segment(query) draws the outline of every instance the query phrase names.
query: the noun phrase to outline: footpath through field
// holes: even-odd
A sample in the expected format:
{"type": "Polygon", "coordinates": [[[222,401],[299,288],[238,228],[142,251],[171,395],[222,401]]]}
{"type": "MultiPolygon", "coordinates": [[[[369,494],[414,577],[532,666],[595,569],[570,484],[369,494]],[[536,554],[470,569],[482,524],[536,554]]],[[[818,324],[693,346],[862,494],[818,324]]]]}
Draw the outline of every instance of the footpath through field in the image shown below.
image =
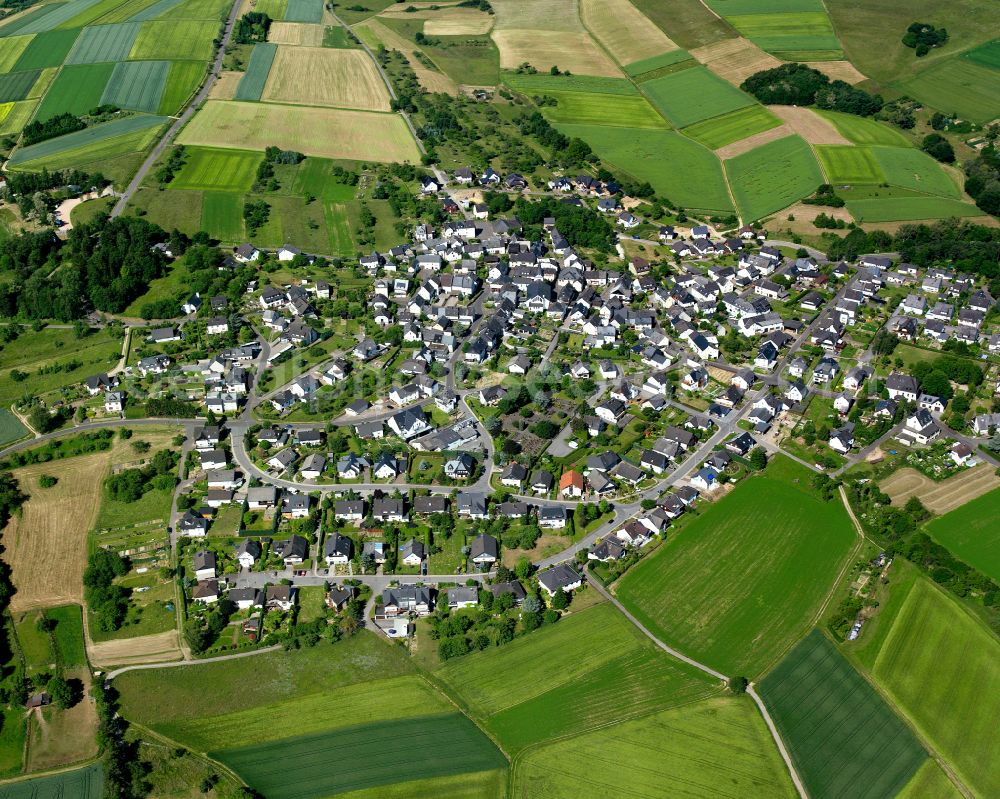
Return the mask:
{"type": "MultiPolygon", "coordinates": [[[[589,583],[609,601],[636,627],[650,640],[669,655],[700,670],[721,681],[728,682],[727,676],[669,646],[658,638],[624,607],[622,603],[609,592],[605,588],[599,581],[594,580],[589,583]]],[[[747,693],[753,700],[757,706],[785,763],[793,783],[801,799],[808,799],[808,795],[774,723],[766,707],[752,686],[747,686],[747,693]]]]}

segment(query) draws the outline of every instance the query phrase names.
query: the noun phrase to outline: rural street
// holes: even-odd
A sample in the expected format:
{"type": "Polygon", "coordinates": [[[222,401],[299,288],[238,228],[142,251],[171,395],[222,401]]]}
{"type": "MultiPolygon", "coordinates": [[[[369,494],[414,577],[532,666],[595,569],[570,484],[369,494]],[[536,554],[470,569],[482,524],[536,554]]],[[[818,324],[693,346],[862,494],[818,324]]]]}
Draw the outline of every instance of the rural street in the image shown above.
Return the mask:
{"type": "Polygon", "coordinates": [[[122,214],[127,204],[139,187],[152,166],[167,147],[171,145],[178,132],[191,118],[197,109],[207,98],[221,70],[226,48],[229,43],[234,25],[239,14],[241,0],[236,0],[228,17],[223,35],[210,71],[201,89],[186,106],[144,161],[125,190],[118,199],[110,213],[111,218],[122,214]]]}

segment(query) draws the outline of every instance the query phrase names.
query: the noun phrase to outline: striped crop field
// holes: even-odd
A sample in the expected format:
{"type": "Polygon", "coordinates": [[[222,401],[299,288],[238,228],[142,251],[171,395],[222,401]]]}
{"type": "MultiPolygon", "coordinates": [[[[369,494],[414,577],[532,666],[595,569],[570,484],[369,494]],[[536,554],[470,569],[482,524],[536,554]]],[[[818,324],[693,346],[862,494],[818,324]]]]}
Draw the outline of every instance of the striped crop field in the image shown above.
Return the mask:
{"type": "Polygon", "coordinates": [[[212,756],[233,770],[253,788],[271,799],[318,799],[337,793],[420,779],[491,770],[506,767],[506,759],[493,743],[464,714],[453,713],[440,715],[376,722],[339,730],[295,737],[242,748],[213,752],[212,756]],[[407,757],[388,756],[401,740],[406,740],[407,757]],[[295,763],[294,779],[289,779],[289,763],[295,763]]]}
{"type": "Polygon", "coordinates": [[[849,796],[853,799],[880,799],[893,796],[908,782],[927,759],[927,754],[911,731],[878,694],[821,632],[815,630],[798,644],[760,684],[760,693],[776,724],[812,799],[830,799],[849,796]]]}
{"type": "Polygon", "coordinates": [[[252,101],[260,100],[277,51],[277,45],[270,43],[261,43],[254,46],[245,72],[237,88],[234,99],[252,101]]]}
{"type": "Polygon", "coordinates": [[[155,114],[159,109],[171,64],[166,61],[143,61],[141,62],[121,62],[116,64],[101,99],[101,104],[111,104],[123,108],[155,114]]]}
{"type": "Polygon", "coordinates": [[[158,116],[133,116],[99,125],[15,150],[8,163],[12,166],[18,166],[66,152],[93,148],[113,139],[140,132],[147,132],[151,136],[155,134],[155,130],[167,120],[158,116]]]}
{"type": "Polygon", "coordinates": [[[67,57],[66,63],[73,65],[121,61],[127,58],[140,29],[138,23],[122,23],[114,25],[105,25],[84,28],[67,57]]]}
{"type": "Polygon", "coordinates": [[[16,102],[27,98],[33,86],[41,73],[40,69],[26,72],[17,72],[4,75],[0,75],[0,103],[16,102]]]}

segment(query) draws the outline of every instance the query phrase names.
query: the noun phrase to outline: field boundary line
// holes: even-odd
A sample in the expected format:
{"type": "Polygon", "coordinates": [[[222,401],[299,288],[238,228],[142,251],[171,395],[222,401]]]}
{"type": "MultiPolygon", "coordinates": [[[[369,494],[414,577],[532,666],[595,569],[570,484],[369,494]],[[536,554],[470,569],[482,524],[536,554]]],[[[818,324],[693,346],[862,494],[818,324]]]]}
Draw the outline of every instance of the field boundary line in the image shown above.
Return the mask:
{"type": "MultiPolygon", "coordinates": [[[[635,626],[666,653],[728,684],[729,678],[717,671],[669,646],[650,631],[632,614],[624,606],[618,599],[610,594],[598,581],[591,584],[602,594],[635,626]]],[[[747,692],[754,700],[777,746],[779,753],[784,761],[790,778],[801,799],[809,799],[808,795],[777,729],[766,708],[750,684],[747,688],[747,692]]]]}
{"type": "MultiPolygon", "coordinates": [[[[848,658],[854,670],[864,678],[893,711],[900,720],[909,728],[928,755],[932,759],[939,765],[959,792],[967,799],[979,799],[978,795],[966,786],[963,780],[959,777],[954,768],[930,743],[928,738],[916,723],[893,698],[889,692],[880,685],[869,670],[860,666],[855,658],[848,658]]],[[[893,620],[893,626],[886,635],[879,653],[884,649],[890,635],[901,610],[902,606],[893,620]]],[[[909,601],[916,584],[914,584],[903,603],[909,601]]],[[[936,585],[929,581],[936,590],[936,585]]],[[[826,634],[822,629],[821,633],[826,634]]]]}

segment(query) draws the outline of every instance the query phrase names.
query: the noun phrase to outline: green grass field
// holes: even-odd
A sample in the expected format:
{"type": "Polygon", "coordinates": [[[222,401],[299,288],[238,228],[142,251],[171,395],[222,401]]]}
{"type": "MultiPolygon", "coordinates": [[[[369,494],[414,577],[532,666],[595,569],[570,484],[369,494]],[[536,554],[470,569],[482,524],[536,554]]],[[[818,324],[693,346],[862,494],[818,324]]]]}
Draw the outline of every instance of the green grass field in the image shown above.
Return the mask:
{"type": "Polygon", "coordinates": [[[996,39],[979,46],[963,54],[964,58],[982,66],[988,67],[996,70],[1000,70],[1000,39],[996,39]]]}
{"type": "Polygon", "coordinates": [[[155,730],[198,751],[239,748],[288,737],[290,730],[299,736],[355,726],[360,721],[377,722],[447,713],[455,708],[422,677],[410,675],[380,680],[374,680],[337,688],[335,704],[331,705],[329,694],[311,693],[270,704],[222,715],[152,725],[155,730]]]}
{"type": "MultiPolygon", "coordinates": [[[[20,774],[23,767],[23,755],[26,733],[26,720],[23,708],[18,707],[4,708],[0,714],[0,777],[12,777],[20,774]]],[[[28,794],[26,799],[35,799],[32,795],[28,794]]]]}
{"type": "Polygon", "coordinates": [[[1000,490],[993,490],[927,523],[927,532],[960,559],[982,571],[996,581],[1000,581],[1000,525],[995,524],[1000,508],[1000,490]]]}
{"type": "Polygon", "coordinates": [[[195,147],[186,147],[185,152],[185,163],[171,183],[171,188],[228,191],[248,191],[254,181],[257,168],[263,158],[259,152],[195,147]]]}
{"type": "Polygon", "coordinates": [[[36,114],[36,119],[43,121],[66,112],[78,115],[85,114],[99,105],[104,89],[114,69],[114,64],[104,63],[86,65],[66,66],[62,68],[43,99],[36,114]]]}
{"type": "Polygon", "coordinates": [[[642,90],[676,127],[681,128],[755,104],[753,99],[703,66],[697,66],[642,83],[642,90]]]}
{"type": "Polygon", "coordinates": [[[825,11],[803,11],[796,12],[758,13],[727,16],[727,20],[742,34],[766,51],[776,53],[794,52],[799,57],[810,57],[810,52],[815,52],[819,60],[831,60],[842,57],[841,47],[825,11]]]}
{"type": "Polygon", "coordinates": [[[288,0],[286,10],[284,16],[285,21],[309,23],[321,23],[323,14],[323,5],[322,0],[288,0]]]}
{"type": "Polygon", "coordinates": [[[726,185],[721,163],[710,150],[673,131],[559,124],[558,129],[568,136],[577,136],[587,142],[601,158],[640,180],[648,180],[660,194],[681,207],[731,213],[732,203],[726,185]]]}
{"type": "Polygon", "coordinates": [[[684,134],[713,150],[717,149],[731,143],[779,126],[782,122],[763,106],[753,105],[716,118],[709,119],[683,129],[684,134]]]}
{"type": "Polygon", "coordinates": [[[324,28],[323,46],[338,49],[354,49],[359,46],[349,37],[346,28],[339,26],[328,26],[324,28]]]}
{"type": "Polygon", "coordinates": [[[25,169],[55,168],[67,164],[80,166],[128,152],[139,152],[149,145],[166,119],[158,116],[132,116],[106,123],[17,150],[10,158],[9,165],[25,169]]]}
{"type": "Polygon", "coordinates": [[[561,92],[545,92],[546,96],[557,100],[557,106],[545,106],[541,109],[544,116],[552,123],[566,123],[586,125],[598,125],[627,126],[633,128],[667,128],[667,124],[645,98],[638,96],[622,96],[603,93],[561,92]]]}
{"type": "Polygon", "coordinates": [[[570,616],[554,626],[525,637],[502,649],[491,649],[446,664],[435,673],[502,744],[511,755],[542,741],[556,739],[710,696],[719,688],[701,673],[661,653],[610,605],[601,605],[570,616]],[[514,685],[508,676],[527,669],[526,685],[514,685]],[[553,664],[551,669],[538,668],[546,663],[553,664]]]}
{"type": "Polygon", "coordinates": [[[867,147],[844,145],[828,145],[815,147],[815,149],[829,184],[851,184],[858,183],[867,184],[884,182],[886,178],[871,149],[867,147]]]}
{"type": "MultiPolygon", "coordinates": [[[[133,197],[129,205],[129,209],[142,209],[147,214],[149,219],[169,230],[175,228],[190,234],[202,229],[202,215],[203,197],[201,192],[189,190],[179,191],[167,190],[161,191],[156,188],[142,187],[133,197]]],[[[142,302],[148,302],[140,297],[141,302],[133,303],[127,315],[138,316],[142,302]]],[[[151,287],[157,285],[162,278],[153,281],[151,287]]]]}
{"type": "Polygon", "coordinates": [[[15,20],[7,21],[0,29],[0,37],[9,39],[17,35],[28,35],[49,29],[39,25],[42,18],[52,12],[56,4],[48,4],[29,9],[15,20]]]}
{"type": "Polygon", "coordinates": [[[929,796],[938,799],[962,799],[963,795],[955,786],[935,760],[929,758],[897,796],[896,799],[924,799],[929,796]]]}
{"type": "Polygon", "coordinates": [[[1000,708],[1000,641],[955,600],[929,581],[921,578],[914,584],[885,639],[873,669],[875,679],[943,756],[954,766],[962,780],[981,796],[1000,796],[1000,769],[983,765],[996,763],[996,752],[1000,751],[1000,728],[996,723],[1000,708]]]}
{"type": "Polygon", "coordinates": [[[188,61],[176,61],[171,63],[165,87],[161,97],[159,109],[160,114],[169,115],[176,114],[199,87],[206,73],[206,67],[204,63],[188,61]]]}
{"type": "Polygon", "coordinates": [[[72,47],[81,30],[78,29],[67,29],[42,33],[32,38],[11,71],[16,71],[47,68],[60,66],[72,47]]]}
{"type": "Polygon", "coordinates": [[[242,214],[243,208],[243,200],[242,195],[226,192],[206,192],[203,197],[201,212],[201,228],[213,236],[224,242],[235,242],[240,241],[245,237],[242,214]]]}
{"type": "Polygon", "coordinates": [[[351,233],[346,206],[338,203],[326,202],[323,207],[323,213],[329,239],[330,254],[349,257],[357,251],[351,233]]]}
{"type": "Polygon", "coordinates": [[[6,407],[24,395],[26,382],[17,382],[9,373],[14,369],[29,373],[32,392],[37,396],[81,381],[91,375],[108,369],[119,359],[122,343],[103,330],[96,332],[81,340],[76,338],[73,329],[46,328],[38,333],[22,334],[16,341],[5,344],[0,354],[0,407],[6,407]],[[42,375],[36,373],[42,366],[59,366],[60,368],[42,375]]]}
{"type": "Polygon", "coordinates": [[[668,643],[727,674],[758,675],[777,660],[787,648],[810,627],[856,537],[848,517],[840,502],[824,503],[808,488],[812,473],[788,459],[775,458],[764,473],[741,482],[729,496],[709,506],[664,547],[629,571],[617,586],[618,598],[648,627],[668,643]]]}
{"type": "Polygon", "coordinates": [[[872,146],[872,152],[890,184],[929,194],[955,199],[961,196],[958,187],[939,164],[929,155],[917,149],[879,146],[872,146]]]}
{"type": "Polygon", "coordinates": [[[815,191],[824,180],[812,150],[803,139],[796,135],[767,143],[724,162],[729,182],[741,213],[745,221],[758,220],[786,207],[815,191]]]}
{"type": "Polygon", "coordinates": [[[900,133],[888,125],[875,120],[844,113],[814,109],[816,113],[830,121],[842,135],[854,144],[863,145],[884,145],[898,147],[908,147],[912,144],[900,133]]]}
{"type": "Polygon", "coordinates": [[[271,799],[306,799],[411,780],[498,769],[507,765],[504,756],[473,722],[459,713],[369,723],[341,730],[296,737],[254,746],[212,753],[213,757],[235,771],[252,787],[271,799]],[[407,756],[391,756],[401,741],[406,741],[407,756]],[[289,763],[295,763],[294,780],[289,780],[289,763]]]}
{"type": "Polygon", "coordinates": [[[356,187],[337,182],[333,177],[332,173],[333,161],[316,157],[308,157],[295,168],[295,174],[292,184],[292,191],[302,196],[311,195],[320,199],[337,202],[344,202],[354,199],[356,192],[356,187]]]}
{"type": "Polygon", "coordinates": [[[449,799],[495,799],[506,795],[507,781],[507,769],[470,773],[402,782],[337,794],[337,799],[413,799],[413,797],[445,797],[449,799]]]}
{"type": "Polygon", "coordinates": [[[552,799],[602,799],[613,796],[648,797],[741,797],[745,799],[772,799],[796,796],[783,764],[758,712],[747,699],[719,698],[661,712],[533,749],[514,764],[512,799],[532,799],[543,796],[552,799]]]}
{"type": "Polygon", "coordinates": [[[984,123],[1000,116],[1000,85],[995,70],[963,58],[955,57],[941,61],[900,83],[900,87],[909,95],[932,108],[939,109],[948,115],[953,113],[977,123],[984,123]]]}
{"type": "Polygon", "coordinates": [[[0,446],[16,441],[28,435],[28,430],[8,408],[0,408],[0,446]]]}
{"type": "Polygon", "coordinates": [[[277,50],[277,45],[270,43],[254,45],[244,76],[241,78],[235,94],[235,99],[256,101],[260,99],[277,50]]]}
{"type": "Polygon", "coordinates": [[[123,108],[155,114],[159,110],[171,63],[164,61],[143,61],[141,62],[121,62],[116,64],[101,99],[101,104],[111,104],[123,108]]]}
{"type": "Polygon", "coordinates": [[[380,679],[414,673],[414,668],[405,652],[371,633],[363,632],[337,644],[289,652],[275,652],[228,662],[199,664],[162,670],[128,672],[117,678],[115,684],[121,693],[123,711],[126,717],[147,726],[184,722],[273,705],[312,693],[330,693],[348,686],[364,682],[375,674],[380,679]]]}
{"type": "Polygon", "coordinates": [[[602,93],[625,96],[638,94],[638,91],[632,83],[622,78],[590,76],[574,76],[527,75],[504,73],[502,77],[504,83],[516,90],[528,94],[545,94],[551,92],[566,91],[593,93],[602,93]]]}
{"type": "Polygon", "coordinates": [[[46,610],[46,616],[50,619],[54,619],[57,623],[55,634],[61,661],[64,667],[71,668],[84,667],[88,664],[85,650],[81,607],[77,605],[67,605],[46,610]]]}
{"type": "Polygon", "coordinates": [[[7,110],[0,120],[0,134],[5,135],[11,134],[18,135],[26,124],[30,121],[35,108],[38,104],[38,100],[28,100],[1,106],[7,110]]]}
{"type": "Polygon", "coordinates": [[[208,61],[213,55],[213,41],[219,32],[219,21],[170,19],[153,21],[143,23],[128,57],[133,60],[189,60],[208,61]]]}
{"type": "Polygon", "coordinates": [[[954,217],[961,218],[983,216],[984,212],[973,205],[952,199],[935,197],[899,197],[897,198],[848,200],[846,207],[858,222],[885,222],[927,220],[954,217]]]}
{"type": "Polygon", "coordinates": [[[140,27],[138,23],[121,23],[114,25],[104,25],[84,28],[75,42],[66,59],[67,64],[78,65],[120,61],[127,58],[139,32],[140,27]]]}
{"type": "MultiPolygon", "coordinates": [[[[472,85],[498,85],[500,78],[500,53],[493,41],[487,34],[478,36],[435,36],[430,41],[439,43],[423,45],[423,50],[440,70],[457,83],[466,83],[472,85]]],[[[383,23],[391,20],[382,18],[383,23]]]]}
{"type": "Polygon", "coordinates": [[[71,797],[75,799],[100,799],[104,794],[104,776],[102,764],[96,764],[50,776],[39,777],[0,786],[0,799],[61,799],[71,797]]]}
{"type": "Polygon", "coordinates": [[[111,24],[129,21],[137,21],[136,16],[155,4],[156,0],[124,0],[124,2],[117,2],[111,10],[104,11],[106,12],[96,19],[99,24],[111,24]]]}
{"type": "MultiPolygon", "coordinates": [[[[165,490],[154,489],[145,492],[140,499],[129,503],[117,501],[104,496],[101,500],[99,513],[94,523],[95,529],[110,529],[148,522],[162,521],[164,528],[169,520],[173,492],[169,489],[165,490]]],[[[99,633],[95,632],[95,640],[99,633]]]]}
{"type": "Polygon", "coordinates": [[[815,629],[760,683],[760,693],[776,724],[810,796],[816,799],[850,796],[855,799],[877,799],[894,796],[908,782],[927,759],[927,754],[910,730],[823,634],[815,629]]]}
{"type": "Polygon", "coordinates": [[[624,67],[624,71],[630,76],[635,77],[669,66],[677,64],[692,58],[686,50],[678,49],[655,56],[630,63],[624,67]]]}

